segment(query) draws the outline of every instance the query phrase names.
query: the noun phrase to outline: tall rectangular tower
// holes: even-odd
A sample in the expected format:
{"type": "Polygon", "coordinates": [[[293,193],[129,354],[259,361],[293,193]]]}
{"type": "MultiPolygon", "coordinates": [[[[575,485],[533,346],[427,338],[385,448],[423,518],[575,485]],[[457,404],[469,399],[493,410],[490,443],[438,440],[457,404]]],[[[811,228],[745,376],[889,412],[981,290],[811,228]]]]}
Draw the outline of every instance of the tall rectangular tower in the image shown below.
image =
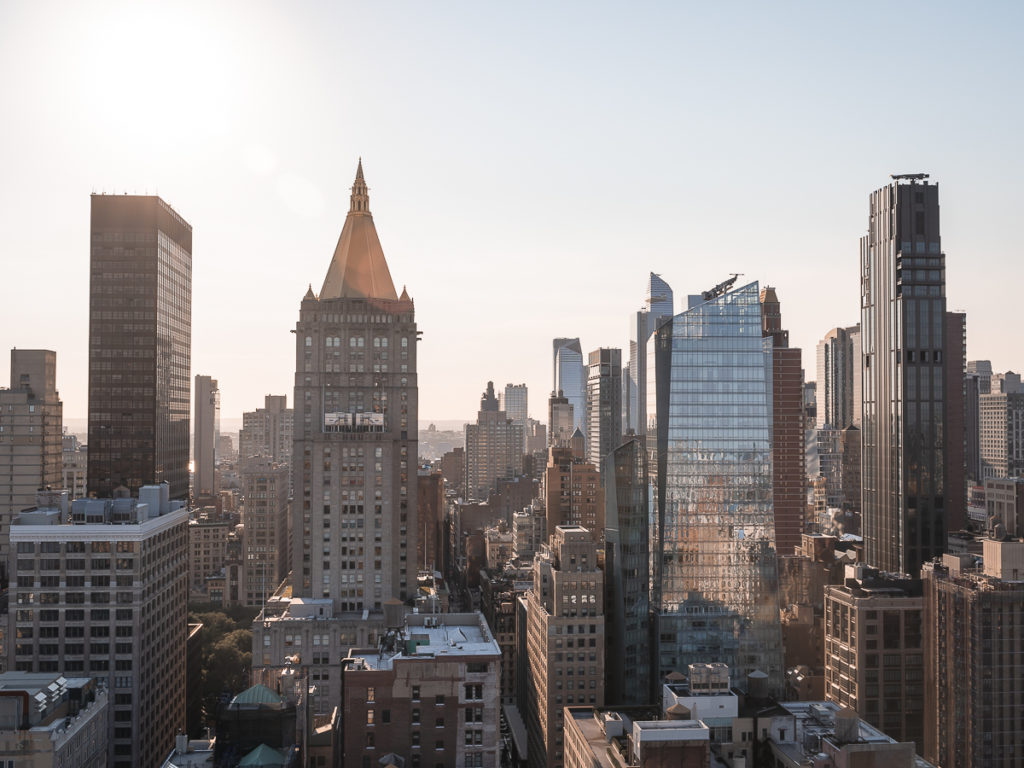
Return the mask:
{"type": "Polygon", "coordinates": [[[660,325],[648,346],[647,444],[654,505],[651,534],[652,607],[657,623],[653,636],[659,639],[659,667],[651,673],[660,677],[694,663],[724,662],[745,678],[756,669],[767,675],[771,689],[781,691],[783,678],[773,495],[772,451],[773,339],[762,337],[762,312],[757,282],[729,291],[726,283],[692,300],[689,309],[660,325]]]}
{"type": "Polygon", "coordinates": [[[335,611],[380,611],[389,599],[405,600],[415,591],[417,518],[416,512],[417,412],[416,346],[418,338],[413,303],[406,292],[396,293],[368,205],[368,193],[360,163],[352,190],[350,209],[319,296],[310,289],[303,299],[296,329],[296,358],[294,423],[293,591],[298,596],[333,599],[335,611]]]}
{"type": "Polygon", "coordinates": [[[194,470],[193,499],[215,497],[217,490],[215,472],[215,451],[220,432],[220,394],[217,381],[206,375],[195,375],[195,404],[194,447],[193,452],[194,470]]]}
{"type": "Polygon", "coordinates": [[[587,457],[594,466],[601,468],[605,457],[621,443],[622,382],[621,367],[621,350],[612,348],[600,348],[589,353],[587,370],[586,415],[587,457]]]}
{"type": "Polygon", "coordinates": [[[134,496],[143,485],[168,482],[172,499],[188,498],[191,320],[192,227],[158,196],[93,195],[91,199],[91,240],[89,350],[88,492],[107,498],[119,487],[126,487],[134,496]]]}
{"type": "Polygon", "coordinates": [[[573,407],[574,421],[574,428],[585,429],[585,400],[586,378],[581,345],[579,338],[556,338],[553,342],[553,392],[565,396],[573,407]]]}
{"type": "Polygon", "coordinates": [[[649,276],[647,294],[643,309],[637,311],[631,321],[632,336],[629,349],[628,376],[624,376],[623,400],[624,422],[624,434],[631,430],[640,436],[646,432],[647,363],[647,342],[660,322],[673,316],[674,297],[671,287],[658,275],[652,272],[649,276]]]}
{"type": "Polygon", "coordinates": [[[46,488],[60,489],[62,482],[62,405],[56,387],[56,352],[48,350],[24,350],[12,349],[11,354],[10,390],[0,389],[0,570],[6,583],[9,548],[9,529],[12,516],[35,503],[37,491],[46,488]]]}
{"type": "Polygon", "coordinates": [[[948,431],[944,429],[945,399],[943,387],[946,344],[944,256],[940,241],[938,186],[928,183],[926,174],[894,177],[892,182],[870,195],[869,231],[860,241],[863,396],[862,515],[866,562],[885,571],[917,575],[922,564],[943,553],[946,547],[948,506],[945,480],[948,431]]]}

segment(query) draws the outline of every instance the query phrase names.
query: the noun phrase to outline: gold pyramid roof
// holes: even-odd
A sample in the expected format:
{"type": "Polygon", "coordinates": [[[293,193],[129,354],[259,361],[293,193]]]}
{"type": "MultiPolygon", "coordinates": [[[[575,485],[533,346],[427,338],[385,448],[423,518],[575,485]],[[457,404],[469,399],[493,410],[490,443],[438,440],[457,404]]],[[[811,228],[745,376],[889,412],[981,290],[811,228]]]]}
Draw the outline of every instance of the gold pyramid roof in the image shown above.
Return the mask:
{"type": "Polygon", "coordinates": [[[369,208],[368,189],[365,182],[360,158],[351,195],[350,207],[330,265],[319,295],[320,300],[340,298],[371,298],[397,300],[398,298],[369,208]]]}

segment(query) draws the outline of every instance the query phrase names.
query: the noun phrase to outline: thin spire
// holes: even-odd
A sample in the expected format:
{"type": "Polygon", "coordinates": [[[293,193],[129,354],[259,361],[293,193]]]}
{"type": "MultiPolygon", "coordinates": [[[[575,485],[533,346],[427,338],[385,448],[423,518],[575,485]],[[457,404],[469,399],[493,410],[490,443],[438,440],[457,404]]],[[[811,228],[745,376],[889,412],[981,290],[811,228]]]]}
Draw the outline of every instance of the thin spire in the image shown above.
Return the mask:
{"type": "Polygon", "coordinates": [[[350,213],[365,213],[369,214],[369,205],[368,188],[365,182],[364,178],[362,165],[360,156],[358,164],[355,180],[351,190],[350,209],[350,213]]]}

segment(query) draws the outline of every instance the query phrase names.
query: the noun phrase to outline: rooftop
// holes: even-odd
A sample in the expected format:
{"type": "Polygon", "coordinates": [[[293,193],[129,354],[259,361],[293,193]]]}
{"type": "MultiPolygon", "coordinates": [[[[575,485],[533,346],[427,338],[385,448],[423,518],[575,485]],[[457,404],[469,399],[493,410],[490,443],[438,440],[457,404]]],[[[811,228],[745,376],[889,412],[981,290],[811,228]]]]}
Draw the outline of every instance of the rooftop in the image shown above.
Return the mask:
{"type": "Polygon", "coordinates": [[[380,649],[354,649],[350,655],[361,658],[363,664],[354,668],[368,670],[391,670],[396,661],[427,661],[441,657],[490,656],[500,657],[501,652],[481,613],[462,614],[439,614],[433,615],[415,614],[406,616],[406,625],[399,633],[391,634],[383,640],[380,649]]]}

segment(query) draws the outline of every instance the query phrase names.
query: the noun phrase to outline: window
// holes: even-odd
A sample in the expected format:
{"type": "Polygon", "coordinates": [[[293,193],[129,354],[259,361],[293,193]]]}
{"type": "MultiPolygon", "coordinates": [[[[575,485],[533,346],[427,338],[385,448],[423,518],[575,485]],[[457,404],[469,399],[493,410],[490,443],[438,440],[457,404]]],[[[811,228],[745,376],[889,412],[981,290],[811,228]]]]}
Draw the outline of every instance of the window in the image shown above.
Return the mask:
{"type": "Polygon", "coordinates": [[[442,693],[435,696],[435,706],[443,706],[445,703],[445,697],[442,693]]]}
{"type": "Polygon", "coordinates": [[[420,686],[412,686],[412,701],[420,701],[420,686]]]}

